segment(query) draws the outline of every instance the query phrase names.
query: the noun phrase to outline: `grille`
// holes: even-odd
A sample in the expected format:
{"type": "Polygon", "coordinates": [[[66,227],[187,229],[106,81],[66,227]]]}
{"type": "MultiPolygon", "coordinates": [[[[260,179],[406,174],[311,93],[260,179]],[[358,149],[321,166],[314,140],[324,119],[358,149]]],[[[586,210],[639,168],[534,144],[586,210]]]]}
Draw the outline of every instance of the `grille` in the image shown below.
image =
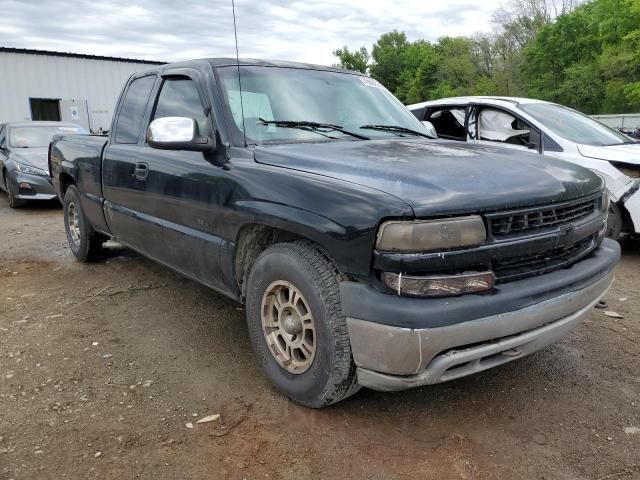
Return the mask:
{"type": "Polygon", "coordinates": [[[538,208],[488,215],[491,233],[495,236],[500,236],[546,228],[568,224],[589,216],[598,209],[602,198],[598,196],[587,199],[582,199],[574,202],[549,205],[538,208]]]}
{"type": "Polygon", "coordinates": [[[543,274],[570,264],[574,262],[591,251],[595,245],[595,237],[593,235],[570,245],[549,250],[545,252],[536,254],[517,256],[499,260],[493,262],[493,268],[497,281],[501,282],[513,280],[520,278],[543,274]]]}

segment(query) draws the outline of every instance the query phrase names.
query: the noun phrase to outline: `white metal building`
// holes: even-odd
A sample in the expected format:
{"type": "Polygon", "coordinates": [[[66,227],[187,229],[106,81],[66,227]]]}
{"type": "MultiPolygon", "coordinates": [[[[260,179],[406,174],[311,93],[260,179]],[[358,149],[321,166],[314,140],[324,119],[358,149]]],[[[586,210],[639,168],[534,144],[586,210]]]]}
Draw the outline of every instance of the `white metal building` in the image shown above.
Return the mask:
{"type": "Polygon", "coordinates": [[[149,61],[58,52],[0,47],[0,123],[8,121],[43,120],[60,120],[74,122],[96,131],[100,128],[104,130],[109,129],[114,106],[123,85],[131,74],[161,63],[149,61]]]}

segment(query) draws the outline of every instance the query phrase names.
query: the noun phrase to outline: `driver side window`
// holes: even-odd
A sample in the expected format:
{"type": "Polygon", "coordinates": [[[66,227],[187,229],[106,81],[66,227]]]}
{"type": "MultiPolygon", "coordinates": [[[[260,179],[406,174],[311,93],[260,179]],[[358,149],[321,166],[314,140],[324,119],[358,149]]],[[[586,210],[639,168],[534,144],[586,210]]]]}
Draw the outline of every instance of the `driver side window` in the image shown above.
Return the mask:
{"type": "Polygon", "coordinates": [[[438,108],[430,110],[425,119],[431,122],[440,138],[466,141],[467,137],[465,129],[465,125],[466,109],[461,107],[450,107],[448,108],[438,108]]]}
{"type": "Polygon", "coordinates": [[[0,125],[0,148],[4,148],[6,145],[5,146],[6,140],[6,125],[0,125]]]}
{"type": "Polygon", "coordinates": [[[479,111],[477,125],[477,134],[478,140],[512,144],[524,147],[528,147],[532,144],[538,144],[539,140],[537,132],[531,128],[531,126],[517,117],[503,110],[492,108],[484,108],[479,111]]]}

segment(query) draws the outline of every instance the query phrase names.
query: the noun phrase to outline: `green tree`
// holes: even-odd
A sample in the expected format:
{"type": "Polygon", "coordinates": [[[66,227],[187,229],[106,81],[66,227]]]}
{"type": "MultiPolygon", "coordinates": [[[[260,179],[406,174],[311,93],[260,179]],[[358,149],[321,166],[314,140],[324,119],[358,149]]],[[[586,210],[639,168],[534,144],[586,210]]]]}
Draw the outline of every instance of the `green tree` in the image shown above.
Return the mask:
{"type": "Polygon", "coordinates": [[[373,46],[371,55],[374,63],[370,66],[371,76],[378,80],[391,91],[395,92],[400,82],[400,77],[405,67],[405,58],[403,54],[409,45],[407,38],[404,32],[399,32],[396,30],[383,34],[373,46]]]}
{"type": "Polygon", "coordinates": [[[466,37],[442,37],[436,43],[423,40],[409,41],[404,32],[394,31],[381,35],[371,49],[371,57],[365,47],[351,53],[346,46],[334,52],[344,67],[369,73],[405,103],[458,95],[499,95],[526,96],[554,101],[591,113],[621,113],[640,110],[640,0],[508,0],[507,6],[496,11],[494,18],[496,29],[493,33],[466,37]]]}
{"type": "Polygon", "coordinates": [[[522,73],[526,91],[531,96],[556,101],[590,113],[627,112],[640,108],[640,35],[640,0],[595,0],[584,4],[567,14],[559,16],[556,21],[541,28],[532,43],[523,50],[524,59],[522,73]]]}
{"type": "Polygon", "coordinates": [[[369,65],[370,57],[367,48],[363,46],[358,50],[350,51],[347,46],[345,46],[332,52],[334,56],[338,57],[339,63],[334,65],[334,67],[366,73],[369,65]]]}

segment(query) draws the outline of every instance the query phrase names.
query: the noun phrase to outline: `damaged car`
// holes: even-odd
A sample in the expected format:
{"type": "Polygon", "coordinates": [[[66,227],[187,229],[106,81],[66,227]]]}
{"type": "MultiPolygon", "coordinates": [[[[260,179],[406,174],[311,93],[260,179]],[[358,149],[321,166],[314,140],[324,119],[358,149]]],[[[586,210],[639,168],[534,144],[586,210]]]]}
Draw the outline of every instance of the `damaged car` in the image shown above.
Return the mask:
{"type": "Polygon", "coordinates": [[[470,97],[447,98],[415,104],[408,107],[419,120],[431,123],[440,138],[490,145],[498,145],[522,151],[533,151],[575,163],[594,171],[604,178],[611,197],[607,234],[610,238],[617,239],[624,234],[640,234],[640,143],[633,139],[575,110],[554,103],[533,99],[509,97],[470,97]]]}
{"type": "Polygon", "coordinates": [[[55,200],[56,196],[51,180],[48,167],[48,147],[53,135],[65,135],[84,134],[88,133],[84,128],[76,124],[52,121],[39,121],[37,122],[21,122],[0,124],[0,189],[4,190],[8,197],[10,208],[16,208],[21,206],[27,201],[55,200]]]}

